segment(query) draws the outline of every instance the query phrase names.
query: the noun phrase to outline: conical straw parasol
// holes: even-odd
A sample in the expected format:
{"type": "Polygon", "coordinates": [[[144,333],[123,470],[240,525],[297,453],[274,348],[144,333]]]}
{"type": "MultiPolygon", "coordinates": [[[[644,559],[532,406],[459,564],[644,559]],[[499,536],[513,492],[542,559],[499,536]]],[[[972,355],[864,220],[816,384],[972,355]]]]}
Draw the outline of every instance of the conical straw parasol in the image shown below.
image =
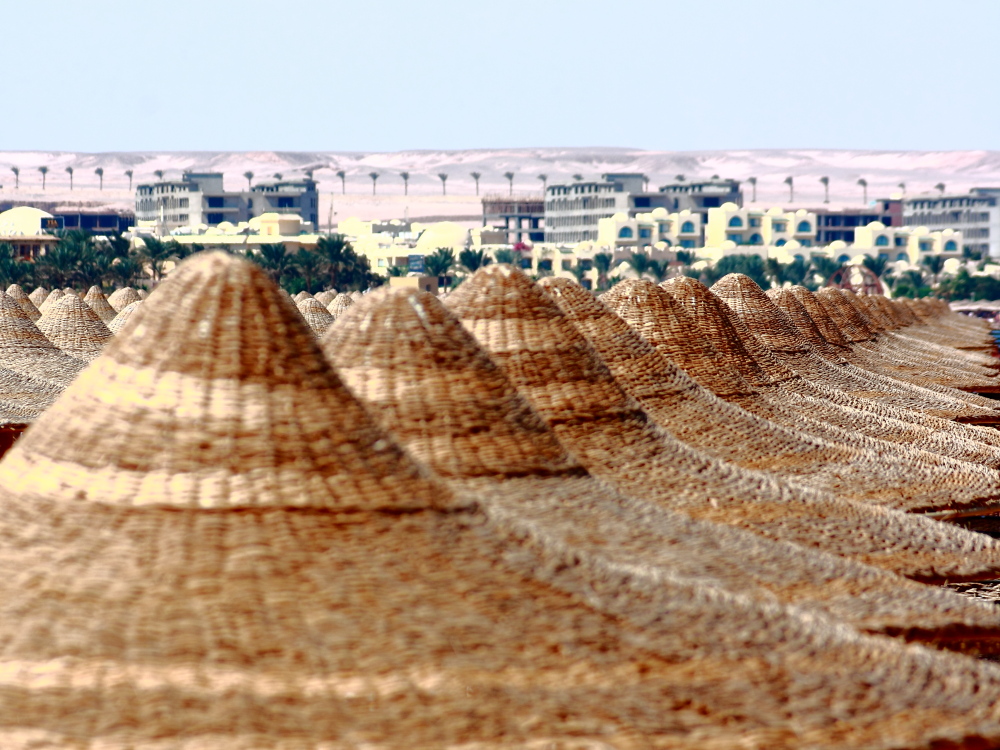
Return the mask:
{"type": "Polygon", "coordinates": [[[96,286],[91,286],[83,300],[95,313],[102,322],[106,324],[110,323],[118,313],[108,302],[100,287],[96,286]]]}
{"type": "Polygon", "coordinates": [[[31,299],[18,284],[11,284],[8,288],[6,293],[20,305],[26,314],[32,321],[36,321],[40,318],[41,314],[35,306],[31,299]]]}
{"type": "MultiPolygon", "coordinates": [[[[941,470],[938,460],[929,465],[919,453],[896,445],[857,440],[855,435],[827,427],[819,437],[773,423],[721,399],[700,386],[629,327],[622,320],[575,283],[565,279],[546,279],[541,284],[599,353],[620,384],[634,397],[657,423],[679,439],[715,457],[748,468],[793,478],[796,482],[858,500],[895,501],[900,494],[913,495],[912,481],[919,493],[941,470]]],[[[681,319],[683,312],[678,310],[675,320],[690,338],[698,328],[681,319]]],[[[721,371],[724,365],[715,358],[707,363],[721,371]]],[[[734,383],[742,378],[733,371],[725,376],[734,383]]],[[[665,293],[649,285],[654,296],[665,293]]],[[[810,424],[806,421],[801,429],[809,431],[810,424]]]]}
{"type": "Polygon", "coordinates": [[[646,308],[628,312],[620,310],[670,356],[709,358],[702,370],[709,373],[708,388],[725,388],[725,399],[770,421],[841,443],[877,452],[888,460],[906,461],[896,449],[886,449],[886,441],[996,468],[1000,466],[1000,434],[851,396],[807,381],[777,360],[776,356],[758,340],[732,310],[696,280],[680,277],[662,283],[659,287],[684,309],[687,318],[644,281],[629,282],[615,293],[620,297],[632,285],[645,289],[646,308]],[[699,330],[721,359],[721,363],[696,344],[692,331],[699,330]],[[735,392],[731,385],[742,378],[753,388],[735,392]]]}
{"type": "Polygon", "coordinates": [[[350,309],[323,339],[323,349],[354,394],[359,395],[383,426],[457,493],[482,496],[494,515],[505,514],[513,524],[535,527],[546,537],[610,565],[631,563],[656,576],[659,570],[767,601],[776,595],[782,601],[823,611],[868,631],[906,633],[917,639],[971,638],[970,631],[994,641],[1000,634],[1000,624],[990,608],[974,608],[950,595],[856,563],[795,545],[772,542],[738,529],[692,520],[610,492],[587,475],[482,349],[433,295],[410,288],[377,291],[350,309]]]}
{"type": "Polygon", "coordinates": [[[356,290],[349,293],[350,298],[355,302],[360,301],[363,297],[362,292],[356,290]]]}
{"type": "Polygon", "coordinates": [[[951,575],[985,577],[996,567],[986,559],[1000,548],[982,535],[956,536],[958,528],[864,503],[836,498],[713,459],[674,438],[655,425],[636,402],[625,394],[585,339],[552,301],[520,271],[501,264],[480,269],[449,296],[447,304],[566,446],[594,476],[635,497],[645,499],[693,517],[746,528],[773,539],[797,542],[926,580],[940,580],[951,575]],[[970,546],[984,551],[970,555],[970,546]]]}
{"type": "Polygon", "coordinates": [[[137,288],[136,293],[140,300],[144,300],[148,297],[148,293],[146,289],[142,288],[137,288]]]}
{"type": "Polygon", "coordinates": [[[297,303],[297,309],[311,329],[318,337],[324,334],[334,320],[332,314],[315,298],[309,297],[297,303]]]}
{"type": "Polygon", "coordinates": [[[45,300],[49,292],[45,287],[37,287],[29,294],[29,298],[37,309],[45,300]]]}
{"type": "Polygon", "coordinates": [[[5,294],[0,294],[0,367],[50,383],[62,388],[69,384],[84,367],[84,363],[65,354],[50,341],[27,316],[18,304],[5,294]]]}
{"type": "Polygon", "coordinates": [[[135,311],[143,304],[143,300],[138,300],[131,303],[121,310],[111,322],[108,327],[112,334],[118,334],[122,329],[135,311]]]}
{"type": "Polygon", "coordinates": [[[655,588],[630,579],[631,570],[592,566],[506,529],[429,478],[374,423],[324,363],[310,333],[282,302],[263,273],[237,258],[210,254],[183,263],[125,331],[0,464],[0,481],[8,491],[0,521],[0,628],[6,645],[0,660],[0,724],[5,746],[86,744],[137,748],[364,744],[388,747],[607,745],[618,747],[825,747],[914,746],[973,738],[1000,742],[996,695],[1000,673],[989,664],[864,636],[821,616],[662,576],[655,588]]]}
{"type": "Polygon", "coordinates": [[[325,309],[336,297],[337,295],[336,291],[324,290],[315,295],[315,297],[325,309]]]}
{"type": "Polygon", "coordinates": [[[301,291],[294,295],[293,300],[296,304],[306,299],[311,299],[312,295],[306,291],[301,291]]]}
{"type": "Polygon", "coordinates": [[[116,312],[121,312],[122,309],[133,302],[138,301],[142,299],[132,287],[124,287],[115,291],[109,296],[107,301],[116,312]]]}
{"type": "Polygon", "coordinates": [[[98,356],[103,348],[112,337],[112,333],[91,308],[75,295],[66,295],[48,309],[38,321],[38,328],[49,340],[65,353],[84,362],[90,362],[98,356]]]}
{"type": "Polygon", "coordinates": [[[345,293],[339,293],[332,302],[329,303],[327,307],[329,312],[333,315],[334,319],[338,318],[344,311],[354,303],[354,301],[351,296],[345,293]]]}
{"type": "Polygon", "coordinates": [[[829,363],[816,353],[787,317],[752,280],[741,274],[730,274],[712,286],[712,291],[731,307],[744,321],[751,332],[787,366],[808,380],[858,396],[937,416],[970,421],[996,418],[985,409],[976,409],[962,399],[915,386],[887,377],[867,372],[848,365],[836,366],[829,363]]]}
{"type": "Polygon", "coordinates": [[[46,297],[44,301],[38,307],[39,312],[44,315],[46,311],[60,299],[65,296],[65,292],[62,290],[57,288],[52,290],[46,297]]]}

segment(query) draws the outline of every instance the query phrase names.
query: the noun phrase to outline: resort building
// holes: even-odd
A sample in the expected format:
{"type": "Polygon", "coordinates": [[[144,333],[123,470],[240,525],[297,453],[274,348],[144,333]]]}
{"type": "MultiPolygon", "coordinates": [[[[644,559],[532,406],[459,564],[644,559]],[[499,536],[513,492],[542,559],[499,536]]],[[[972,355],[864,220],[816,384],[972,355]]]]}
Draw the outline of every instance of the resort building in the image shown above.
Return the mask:
{"type": "Polygon", "coordinates": [[[855,241],[855,231],[860,227],[864,227],[873,222],[878,222],[887,227],[903,226],[903,213],[902,200],[897,198],[874,200],[869,206],[857,207],[844,207],[835,209],[824,207],[808,209],[817,215],[817,228],[816,245],[827,245],[836,241],[851,243],[855,241]]]}
{"type": "Polygon", "coordinates": [[[16,257],[23,260],[34,260],[46,254],[46,251],[58,242],[55,232],[61,228],[61,222],[48,212],[29,206],[19,206],[0,213],[0,244],[9,244],[13,249],[16,257]]]}
{"type": "Polygon", "coordinates": [[[731,242],[736,246],[751,245],[764,245],[780,247],[794,240],[800,248],[816,246],[817,218],[816,213],[802,209],[790,213],[776,207],[767,209],[741,207],[735,203],[726,203],[719,207],[707,209],[708,218],[705,230],[705,246],[722,247],[725,242],[731,242]]]}
{"type": "Polygon", "coordinates": [[[611,217],[599,219],[597,244],[612,249],[655,247],[661,245],[665,248],[682,249],[702,247],[702,215],[686,209],[680,212],[670,213],[661,207],[647,213],[637,213],[631,216],[625,212],[618,212],[611,217]]]}
{"type": "Polygon", "coordinates": [[[888,227],[880,222],[873,222],[857,229],[851,251],[855,255],[863,253],[872,257],[880,257],[895,262],[904,261],[918,266],[926,256],[939,255],[946,257],[961,257],[964,240],[962,231],[953,229],[931,230],[926,227],[888,227]]]}
{"type": "Polygon", "coordinates": [[[503,242],[509,244],[542,242],[545,238],[545,198],[540,195],[519,196],[489,195],[482,198],[483,220],[483,227],[493,227],[504,234],[503,242]]]}
{"type": "Polygon", "coordinates": [[[903,200],[903,225],[916,227],[921,226],[933,230],[955,229],[960,230],[963,238],[962,248],[972,252],[981,253],[983,257],[1000,258],[1000,188],[974,188],[965,194],[919,195],[903,200]]]}
{"type": "Polygon", "coordinates": [[[136,227],[151,230],[159,236],[167,235],[178,229],[189,227],[214,227],[224,223],[236,225],[267,213],[296,214],[313,227],[318,226],[318,194],[315,181],[307,180],[266,182],[255,185],[245,191],[225,191],[223,173],[206,173],[186,172],[177,180],[165,180],[137,185],[135,193],[135,211],[136,227]]]}
{"type": "Polygon", "coordinates": [[[739,180],[713,178],[713,179],[690,182],[678,179],[674,182],[660,187],[659,191],[666,200],[665,207],[672,211],[689,210],[707,217],[707,211],[712,208],[717,208],[727,203],[732,203],[742,207],[743,199],[739,180]]]}
{"type": "MultiPolygon", "coordinates": [[[[258,248],[264,244],[283,244],[287,252],[294,252],[303,247],[312,249],[317,246],[320,235],[311,231],[311,225],[306,224],[297,214],[287,214],[267,213],[238,224],[223,221],[215,227],[198,227],[185,232],[176,232],[168,238],[182,245],[197,245],[206,249],[222,249],[238,252],[258,248]]],[[[136,228],[133,232],[133,237],[141,241],[143,236],[159,236],[147,228],[136,228]]]]}
{"type": "Polygon", "coordinates": [[[574,183],[550,185],[546,190],[544,209],[544,241],[550,243],[574,243],[597,240],[599,221],[621,212],[629,213],[629,195],[623,182],[598,181],[579,181],[574,183]]]}

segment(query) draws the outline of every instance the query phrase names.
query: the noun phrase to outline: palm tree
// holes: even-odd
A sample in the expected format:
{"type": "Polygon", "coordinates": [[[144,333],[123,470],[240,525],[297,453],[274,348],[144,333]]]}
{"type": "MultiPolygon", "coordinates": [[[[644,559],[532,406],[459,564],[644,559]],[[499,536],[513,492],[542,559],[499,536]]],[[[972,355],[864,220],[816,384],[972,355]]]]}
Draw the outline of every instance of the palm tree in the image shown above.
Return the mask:
{"type": "Polygon", "coordinates": [[[133,170],[129,169],[130,170],[126,170],[124,174],[128,177],[129,183],[129,191],[131,192],[132,188],[133,176],[133,170]]]}
{"type": "Polygon", "coordinates": [[[494,255],[496,262],[500,264],[517,265],[518,263],[518,253],[511,249],[504,248],[496,251],[494,255]]]}
{"type": "Polygon", "coordinates": [[[676,175],[675,176],[675,180],[678,182],[684,182],[686,178],[684,174],[678,174],[676,175]]]}
{"type": "Polygon", "coordinates": [[[856,183],[863,188],[863,204],[866,205],[868,204],[867,195],[867,190],[868,184],[866,179],[860,178],[856,183]]]}
{"type": "Polygon", "coordinates": [[[888,267],[888,258],[881,255],[874,258],[870,256],[865,256],[863,260],[863,265],[873,272],[877,277],[881,277],[885,272],[888,267]]]}
{"type": "Polygon", "coordinates": [[[650,257],[644,253],[632,253],[629,263],[640,279],[650,270],[650,257]]]}
{"type": "Polygon", "coordinates": [[[264,269],[276,284],[280,284],[281,280],[293,266],[292,258],[287,252],[283,243],[267,243],[260,245],[258,253],[248,249],[246,253],[247,258],[264,269]]]}
{"type": "Polygon", "coordinates": [[[332,234],[318,238],[316,250],[323,260],[326,271],[330,278],[329,287],[334,290],[338,290],[341,279],[341,274],[346,271],[351,264],[353,250],[342,234],[332,234]]]}
{"type": "Polygon", "coordinates": [[[336,176],[340,178],[342,182],[342,194],[346,194],[346,172],[342,170],[336,171],[336,176]]]}
{"type": "Polygon", "coordinates": [[[939,191],[939,194],[943,194],[945,191],[945,187],[946,187],[944,183],[939,183],[935,185],[935,189],[939,191]]]}
{"type": "Polygon", "coordinates": [[[751,185],[752,189],[752,195],[751,202],[756,202],[757,177],[752,176],[747,179],[747,182],[751,185]]]}
{"type": "Polygon", "coordinates": [[[155,169],[154,174],[158,179],[162,181],[164,177],[164,171],[162,170],[156,170],[155,169]]]}
{"type": "Polygon", "coordinates": [[[440,173],[436,176],[438,176],[442,183],[442,194],[446,196],[446,182],[449,174],[444,173],[440,173]]]}
{"type": "Polygon", "coordinates": [[[612,253],[596,253],[593,258],[594,266],[598,272],[598,288],[601,289],[607,285],[607,281],[613,259],[612,253]]]}
{"type": "Polygon", "coordinates": [[[548,177],[547,174],[539,174],[536,178],[543,182],[543,196],[546,192],[547,188],[547,181],[548,177]]]}
{"type": "Polygon", "coordinates": [[[47,173],[50,169],[46,166],[39,166],[38,169],[42,176],[42,189],[45,190],[46,178],[47,173]]]}
{"type": "Polygon", "coordinates": [[[794,181],[792,176],[785,177],[784,184],[789,185],[789,202],[794,204],[794,181]]]}
{"type": "Polygon", "coordinates": [[[459,255],[459,264],[471,273],[473,273],[480,268],[490,264],[492,261],[484,250],[463,249],[459,255]]]}
{"type": "Polygon", "coordinates": [[[408,181],[410,177],[410,173],[405,171],[400,173],[400,177],[401,177],[404,183],[404,195],[408,195],[408,181]]]}
{"type": "Polygon", "coordinates": [[[248,190],[250,190],[252,186],[252,179],[254,178],[254,174],[252,171],[248,171],[242,174],[248,181],[248,190]]]}
{"type": "Polygon", "coordinates": [[[482,175],[478,172],[470,172],[470,176],[474,179],[476,188],[476,195],[479,196],[479,181],[482,175]]]}
{"type": "Polygon", "coordinates": [[[648,190],[650,179],[647,175],[643,174],[642,176],[644,187],[644,192],[648,192],[648,190]]]}
{"type": "Polygon", "coordinates": [[[104,172],[103,168],[99,167],[94,170],[94,173],[99,177],[100,185],[100,190],[103,191],[103,178],[104,172]]]}
{"type": "Polygon", "coordinates": [[[292,262],[295,268],[301,275],[306,286],[306,291],[312,292],[315,287],[315,280],[322,273],[323,259],[319,254],[305,247],[301,247],[293,257],[292,262]]]}
{"type": "Polygon", "coordinates": [[[371,178],[373,185],[373,195],[377,194],[376,193],[376,186],[377,180],[380,175],[379,173],[372,171],[374,172],[370,172],[368,176],[371,178]]]}
{"type": "Polygon", "coordinates": [[[824,185],[824,203],[829,203],[829,183],[830,181],[828,176],[823,176],[818,180],[824,185]]]}
{"type": "Polygon", "coordinates": [[[314,174],[315,170],[311,168],[303,170],[304,176],[309,180],[314,180],[314,174]]]}
{"type": "Polygon", "coordinates": [[[70,184],[70,190],[73,191],[73,178],[74,168],[71,166],[66,166],[65,171],[69,174],[70,184]]]}
{"type": "Polygon", "coordinates": [[[906,191],[906,183],[904,182],[900,182],[897,186],[900,190],[905,197],[906,191]]]}
{"type": "Polygon", "coordinates": [[[151,237],[143,237],[143,245],[138,252],[139,257],[149,266],[152,279],[156,283],[162,276],[165,263],[169,260],[176,260],[183,256],[183,250],[176,241],[165,242],[159,239],[151,237]]]}
{"type": "Polygon", "coordinates": [[[512,195],[512,191],[513,181],[515,174],[512,172],[505,172],[504,175],[505,178],[508,179],[509,185],[509,195],[513,196],[512,195]]]}
{"type": "Polygon", "coordinates": [[[15,189],[19,189],[19,179],[20,169],[16,166],[12,166],[11,169],[15,176],[15,189]]]}
{"type": "Polygon", "coordinates": [[[456,260],[452,248],[439,247],[433,254],[429,255],[424,258],[424,265],[426,272],[430,275],[438,277],[439,284],[447,285],[448,281],[447,277],[450,271],[454,267],[456,260]]]}
{"type": "Polygon", "coordinates": [[[274,173],[273,176],[274,179],[279,181],[283,179],[283,174],[279,172],[278,173],[274,173]]]}
{"type": "Polygon", "coordinates": [[[576,174],[572,175],[572,177],[575,181],[579,182],[583,180],[584,179],[582,174],[576,174]]]}

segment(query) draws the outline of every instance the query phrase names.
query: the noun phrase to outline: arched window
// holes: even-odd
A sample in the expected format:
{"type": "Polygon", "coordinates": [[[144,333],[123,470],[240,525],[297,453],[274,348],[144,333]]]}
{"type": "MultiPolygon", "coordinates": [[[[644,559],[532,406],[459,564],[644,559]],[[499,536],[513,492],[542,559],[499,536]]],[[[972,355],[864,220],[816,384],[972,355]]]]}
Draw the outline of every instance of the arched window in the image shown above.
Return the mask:
{"type": "Polygon", "coordinates": [[[878,258],[882,260],[887,261],[889,260],[889,255],[886,253],[878,253],[878,258]]]}
{"type": "Polygon", "coordinates": [[[759,245],[763,244],[763,240],[760,234],[755,233],[750,236],[749,240],[749,244],[754,245],[759,245]]]}
{"type": "Polygon", "coordinates": [[[807,233],[811,232],[811,224],[807,221],[801,221],[797,226],[797,233],[807,233]]]}
{"type": "Polygon", "coordinates": [[[738,216],[733,216],[730,220],[728,224],[729,227],[742,227],[743,225],[742,219],[738,216]]]}
{"type": "Polygon", "coordinates": [[[786,240],[782,238],[783,239],[778,239],[775,244],[775,246],[782,246],[786,244],[786,240]]]}
{"type": "Polygon", "coordinates": [[[905,261],[909,260],[909,257],[907,253],[903,252],[897,254],[896,260],[899,261],[905,261]]]}
{"type": "Polygon", "coordinates": [[[842,263],[846,263],[850,261],[850,256],[846,254],[843,254],[838,257],[838,262],[842,263]]]}
{"type": "Polygon", "coordinates": [[[805,259],[803,255],[801,254],[796,254],[793,256],[795,260],[800,261],[804,261],[805,259]]]}
{"type": "Polygon", "coordinates": [[[953,252],[957,251],[957,246],[954,240],[950,240],[945,243],[944,248],[944,252],[953,252]]]}
{"type": "Polygon", "coordinates": [[[670,230],[670,223],[661,223],[659,226],[659,231],[661,235],[669,234],[670,230]]]}
{"type": "Polygon", "coordinates": [[[889,245],[889,241],[888,237],[884,235],[881,235],[876,238],[875,246],[883,247],[889,245]]]}
{"type": "Polygon", "coordinates": [[[624,239],[633,238],[633,232],[631,228],[626,226],[627,227],[622,227],[618,234],[618,237],[624,239]]]}
{"type": "Polygon", "coordinates": [[[693,222],[687,221],[682,224],[681,231],[683,233],[693,233],[695,230],[693,222]]]}

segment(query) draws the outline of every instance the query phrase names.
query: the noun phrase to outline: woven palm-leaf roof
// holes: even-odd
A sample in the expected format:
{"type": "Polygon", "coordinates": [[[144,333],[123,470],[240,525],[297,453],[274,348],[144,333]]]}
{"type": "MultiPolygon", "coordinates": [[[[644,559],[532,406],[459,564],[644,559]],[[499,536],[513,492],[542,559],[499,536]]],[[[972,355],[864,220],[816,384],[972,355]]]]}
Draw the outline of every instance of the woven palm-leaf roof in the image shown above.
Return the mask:
{"type": "Polygon", "coordinates": [[[96,286],[91,286],[83,300],[105,324],[110,323],[118,313],[108,302],[106,297],[100,287],[96,286]]]}
{"type": "Polygon", "coordinates": [[[43,287],[37,287],[29,294],[29,298],[37,309],[45,300],[49,292],[50,291],[43,287]]]}
{"type": "Polygon", "coordinates": [[[66,295],[51,307],[39,320],[37,324],[42,333],[63,352],[85,362],[90,362],[99,355],[104,345],[112,338],[112,333],[91,308],[76,295],[66,295]]]}
{"type": "Polygon", "coordinates": [[[336,320],[344,311],[354,303],[354,301],[350,295],[342,292],[336,295],[336,296],[327,306],[329,312],[333,315],[336,320]]]}
{"type": "Polygon", "coordinates": [[[43,315],[49,309],[60,299],[64,296],[66,296],[64,290],[56,288],[49,292],[44,301],[38,307],[39,312],[43,315]]]}
{"type": "Polygon", "coordinates": [[[121,312],[122,309],[133,302],[142,300],[134,288],[128,287],[124,287],[118,289],[108,296],[107,300],[111,307],[117,312],[121,312]]]}
{"type": "Polygon", "coordinates": [[[661,570],[730,591],[807,606],[840,617],[863,629],[889,630],[937,640],[952,632],[960,638],[973,631],[990,639],[1000,636],[1000,625],[989,608],[971,607],[957,598],[839,558],[795,545],[771,542],[731,527],[694,521],[611,492],[584,472],[494,363],[435,296],[409,288],[377,291],[350,309],[323,339],[323,350],[350,388],[409,452],[431,468],[458,493],[479,493],[492,512],[518,527],[535,527],[597,561],[623,565],[627,561],[649,571],[661,570]]]}
{"type": "Polygon", "coordinates": [[[335,291],[325,290],[316,294],[315,297],[325,308],[336,298],[337,294],[335,291]]]}
{"type": "Polygon", "coordinates": [[[35,306],[31,299],[18,284],[11,284],[8,288],[6,293],[19,304],[27,315],[32,321],[36,321],[40,318],[41,314],[35,306]]]}
{"type": "Polygon", "coordinates": [[[964,576],[981,576],[995,564],[985,562],[995,543],[978,536],[945,538],[960,533],[955,527],[789,485],[774,477],[721,462],[681,442],[658,427],[623,390],[583,336],[540,288],[518,270],[500,264],[481,269],[454,291],[446,303],[571,452],[594,475],[627,494],[655,502],[691,516],[747,528],[771,538],[797,542],[897,570],[906,569],[911,576],[937,578],[947,569],[964,576]],[[865,553],[854,545],[863,538],[879,541],[865,553]],[[975,559],[966,553],[968,543],[981,548],[985,555],[975,559]],[[928,533],[938,539],[928,545],[928,533]],[[904,532],[909,523],[920,524],[904,532]]]}
{"type": "Polygon", "coordinates": [[[424,474],[372,420],[324,362],[311,334],[258,270],[231,256],[209,253],[181,264],[127,328],[0,463],[0,481],[7,491],[0,530],[0,633],[6,646],[0,656],[0,743],[175,748],[200,746],[337,746],[348,736],[386,747],[507,746],[595,743],[617,746],[911,747],[966,738],[1000,741],[999,672],[985,663],[864,636],[822,615],[662,575],[654,586],[633,577],[631,566],[592,563],[524,528],[519,536],[424,474]]]}
{"type": "Polygon", "coordinates": [[[322,336],[334,321],[332,314],[315,298],[309,297],[297,302],[297,309],[303,317],[310,328],[317,336],[322,336]]]}
{"type": "Polygon", "coordinates": [[[143,300],[138,300],[129,304],[118,313],[108,326],[112,334],[118,334],[124,327],[135,311],[143,304],[143,300]]]}
{"type": "Polygon", "coordinates": [[[86,364],[69,356],[56,347],[27,316],[19,305],[6,294],[0,294],[0,368],[8,369],[55,385],[61,388],[69,384],[86,364]]]}

